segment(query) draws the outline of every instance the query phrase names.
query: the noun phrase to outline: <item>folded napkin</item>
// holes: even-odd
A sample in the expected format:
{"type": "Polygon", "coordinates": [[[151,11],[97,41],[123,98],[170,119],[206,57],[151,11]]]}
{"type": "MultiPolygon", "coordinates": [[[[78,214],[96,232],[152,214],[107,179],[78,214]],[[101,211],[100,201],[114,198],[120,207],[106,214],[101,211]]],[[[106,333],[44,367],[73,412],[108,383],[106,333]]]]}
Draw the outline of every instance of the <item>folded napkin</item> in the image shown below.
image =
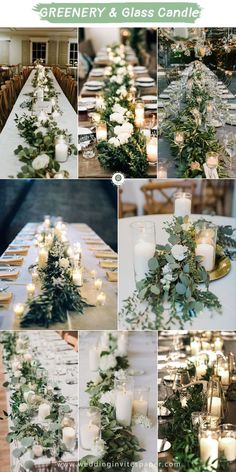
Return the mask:
{"type": "Polygon", "coordinates": [[[7,257],[3,258],[0,258],[0,264],[12,265],[16,266],[14,265],[22,265],[24,260],[23,257],[15,257],[17,258],[11,257],[7,257]]]}
{"type": "Polygon", "coordinates": [[[21,255],[26,255],[28,254],[28,250],[27,248],[23,248],[15,247],[15,250],[13,246],[10,246],[5,252],[6,255],[18,254],[21,255]]]}
{"type": "Polygon", "coordinates": [[[4,271],[0,271],[0,279],[4,279],[4,278],[8,279],[13,278],[11,279],[16,279],[18,277],[19,273],[19,271],[15,271],[13,272],[7,270],[7,269],[4,271]]]}
{"type": "Polygon", "coordinates": [[[109,261],[105,260],[106,261],[100,261],[99,263],[102,268],[111,269],[117,269],[118,265],[117,266],[117,262],[113,261],[109,261]]]}
{"type": "Polygon", "coordinates": [[[85,240],[85,243],[89,245],[93,245],[94,244],[98,245],[102,245],[105,243],[101,240],[97,239],[87,239],[89,240],[85,240]]]}
{"type": "Polygon", "coordinates": [[[109,259],[117,259],[117,254],[112,252],[104,251],[105,252],[100,251],[102,252],[95,252],[95,256],[96,258],[109,259]]]}
{"type": "Polygon", "coordinates": [[[114,271],[115,272],[106,272],[106,276],[108,280],[108,281],[113,282],[117,282],[118,277],[118,273],[114,271]]]}
{"type": "Polygon", "coordinates": [[[103,246],[99,246],[95,245],[93,246],[89,246],[89,248],[88,249],[92,251],[96,251],[100,252],[103,251],[107,251],[109,250],[106,245],[103,246]]]}
{"type": "Polygon", "coordinates": [[[7,292],[3,291],[5,292],[0,292],[0,302],[1,304],[10,303],[10,302],[12,298],[12,294],[11,292],[7,292]]]}

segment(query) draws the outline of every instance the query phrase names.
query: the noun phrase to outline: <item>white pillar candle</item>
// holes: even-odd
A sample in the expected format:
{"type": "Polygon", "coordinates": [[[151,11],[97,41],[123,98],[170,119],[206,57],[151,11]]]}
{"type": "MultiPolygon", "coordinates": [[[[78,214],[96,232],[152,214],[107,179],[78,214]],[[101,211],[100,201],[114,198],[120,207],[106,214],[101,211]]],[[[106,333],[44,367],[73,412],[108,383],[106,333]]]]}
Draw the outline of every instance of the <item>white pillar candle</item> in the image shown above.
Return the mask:
{"type": "Polygon", "coordinates": [[[95,441],[99,438],[100,431],[99,427],[91,422],[88,423],[90,424],[85,424],[81,426],[80,431],[80,436],[82,448],[86,450],[90,450],[93,446],[95,441]]]}
{"type": "Polygon", "coordinates": [[[41,421],[44,421],[46,417],[48,417],[50,415],[51,409],[50,405],[46,403],[43,403],[39,405],[38,416],[41,421]]]}
{"type": "Polygon", "coordinates": [[[140,399],[133,400],[133,415],[139,416],[144,415],[142,416],[147,416],[148,406],[148,402],[141,397],[140,398],[140,399]]]}
{"type": "Polygon", "coordinates": [[[135,108],[135,125],[138,127],[142,127],[144,123],[144,103],[136,103],[135,108]]]}
{"type": "Polygon", "coordinates": [[[224,454],[225,458],[229,461],[234,461],[236,458],[236,439],[233,437],[223,437],[219,439],[219,449],[222,454],[224,454]]]}
{"type": "Polygon", "coordinates": [[[90,371],[94,372],[98,371],[99,367],[100,359],[100,350],[98,347],[94,346],[89,350],[89,365],[90,371]]]}
{"type": "Polygon", "coordinates": [[[146,273],[148,273],[148,261],[154,256],[155,250],[155,244],[153,243],[141,240],[135,245],[134,250],[134,266],[136,277],[138,281],[142,280],[145,276],[146,273]]]}
{"type": "Polygon", "coordinates": [[[62,437],[63,442],[67,448],[67,449],[71,450],[74,449],[75,445],[75,440],[76,436],[75,429],[71,427],[64,427],[62,431],[63,439],[62,437]]]}
{"type": "Polygon", "coordinates": [[[48,117],[48,116],[43,110],[41,111],[40,112],[38,116],[38,120],[41,122],[47,121],[48,117]]]}
{"type": "Polygon", "coordinates": [[[117,340],[117,344],[118,350],[121,355],[125,356],[127,355],[128,341],[128,336],[126,334],[122,333],[123,334],[119,334],[117,340]]]}
{"type": "Polygon", "coordinates": [[[199,364],[201,365],[197,365],[196,370],[196,375],[197,379],[200,379],[206,374],[207,370],[207,366],[204,364],[199,364]]]}
{"type": "Polygon", "coordinates": [[[212,398],[208,398],[208,410],[211,415],[221,417],[221,398],[219,397],[215,397],[213,396],[212,398]],[[212,399],[212,403],[211,401],[212,399]]]}
{"type": "Polygon", "coordinates": [[[50,218],[46,218],[45,217],[44,222],[43,224],[45,228],[49,228],[51,223],[50,218]]]}
{"type": "Polygon", "coordinates": [[[36,92],[37,98],[39,101],[43,101],[44,99],[44,90],[41,86],[40,88],[38,88],[36,92]]]}
{"type": "Polygon", "coordinates": [[[100,278],[96,279],[94,282],[94,285],[97,290],[101,290],[103,282],[102,283],[102,279],[98,279],[100,278]]]}
{"type": "Polygon", "coordinates": [[[218,440],[210,437],[208,438],[201,438],[200,441],[200,457],[202,462],[205,463],[209,461],[208,463],[209,465],[213,463],[213,461],[216,468],[217,462],[215,462],[218,458],[218,440]]]}
{"type": "Polygon", "coordinates": [[[118,422],[119,423],[124,426],[130,426],[131,422],[132,415],[133,397],[133,393],[128,390],[124,389],[122,390],[117,390],[116,395],[116,418],[118,422]]]}
{"type": "Polygon", "coordinates": [[[218,374],[221,378],[222,385],[227,386],[229,385],[229,371],[225,369],[218,369],[218,374]]]}
{"type": "Polygon", "coordinates": [[[167,170],[163,168],[160,168],[157,173],[157,178],[163,179],[167,178],[167,170]]]}
{"type": "Polygon", "coordinates": [[[194,356],[195,356],[200,352],[201,348],[201,344],[199,340],[192,340],[190,343],[191,355],[194,356]]]}
{"type": "Polygon", "coordinates": [[[97,142],[106,141],[107,139],[107,127],[106,123],[102,122],[101,122],[97,124],[96,131],[96,136],[97,142]]]}
{"type": "Polygon", "coordinates": [[[190,216],[191,214],[191,199],[183,196],[182,196],[175,199],[175,204],[174,213],[176,217],[183,217],[190,216]]]}
{"type": "Polygon", "coordinates": [[[220,338],[216,338],[214,342],[214,347],[216,351],[221,351],[223,346],[223,340],[220,338]]]}
{"type": "Polygon", "coordinates": [[[150,137],[147,141],[146,145],[147,159],[150,163],[156,163],[157,161],[157,138],[153,137],[150,137]]]}
{"type": "Polygon", "coordinates": [[[100,292],[97,297],[97,304],[103,306],[105,305],[106,301],[106,294],[104,292],[100,292]]]}
{"type": "Polygon", "coordinates": [[[38,259],[38,267],[42,269],[43,268],[46,266],[48,258],[48,252],[45,248],[41,248],[43,249],[40,249],[38,259]]]}
{"type": "Polygon", "coordinates": [[[208,272],[213,270],[214,269],[215,259],[215,250],[212,244],[202,241],[201,243],[197,243],[196,250],[195,249],[196,256],[201,256],[202,260],[201,259],[201,264],[205,269],[208,272]]]}
{"type": "Polygon", "coordinates": [[[68,146],[62,137],[61,139],[59,139],[55,146],[55,159],[59,162],[64,162],[67,160],[68,154],[68,146]]]}
{"type": "Polygon", "coordinates": [[[27,284],[26,288],[28,297],[29,299],[32,298],[35,293],[35,289],[36,289],[35,285],[32,283],[28,283],[30,284],[27,284]]]}
{"type": "Polygon", "coordinates": [[[82,271],[79,269],[75,269],[77,270],[74,270],[72,275],[73,281],[74,284],[78,286],[82,286],[83,284],[83,278],[82,271]]]}

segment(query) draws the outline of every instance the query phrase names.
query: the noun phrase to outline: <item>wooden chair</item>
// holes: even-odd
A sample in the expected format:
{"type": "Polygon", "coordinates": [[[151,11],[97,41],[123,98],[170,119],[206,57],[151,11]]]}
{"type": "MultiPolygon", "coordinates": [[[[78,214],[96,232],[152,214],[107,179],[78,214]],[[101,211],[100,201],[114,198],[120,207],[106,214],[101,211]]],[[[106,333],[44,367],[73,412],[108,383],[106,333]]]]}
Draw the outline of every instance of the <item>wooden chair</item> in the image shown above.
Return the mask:
{"type": "Polygon", "coordinates": [[[0,132],[3,129],[7,119],[7,113],[5,108],[5,104],[3,92],[4,91],[0,90],[0,132]]]}
{"type": "Polygon", "coordinates": [[[151,181],[141,187],[141,190],[144,194],[145,199],[144,210],[144,214],[148,215],[155,214],[168,214],[174,212],[174,194],[178,191],[191,192],[193,197],[192,200],[193,211],[197,212],[199,209],[201,201],[201,194],[199,197],[195,195],[195,191],[197,183],[190,180],[170,180],[165,182],[157,181],[151,181]],[[160,198],[157,197],[158,193],[160,198]]]}
{"type": "Polygon", "coordinates": [[[135,203],[125,202],[122,201],[122,196],[123,190],[121,189],[119,189],[119,218],[122,218],[130,216],[137,216],[137,206],[135,203]]]}

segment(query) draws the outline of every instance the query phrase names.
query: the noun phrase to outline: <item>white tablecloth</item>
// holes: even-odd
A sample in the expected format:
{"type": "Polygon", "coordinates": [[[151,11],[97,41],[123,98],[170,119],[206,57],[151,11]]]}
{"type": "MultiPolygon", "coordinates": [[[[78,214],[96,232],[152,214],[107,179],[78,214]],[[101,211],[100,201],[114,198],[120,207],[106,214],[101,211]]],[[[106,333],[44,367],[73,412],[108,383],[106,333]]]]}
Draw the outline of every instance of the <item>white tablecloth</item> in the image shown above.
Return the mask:
{"type": "MultiPolygon", "coordinates": [[[[106,269],[101,268],[99,264],[99,259],[94,256],[94,251],[89,249],[90,246],[86,244],[85,238],[96,238],[101,241],[95,232],[88,226],[84,224],[67,224],[68,236],[70,243],[81,242],[82,252],[82,264],[85,269],[85,281],[80,293],[91,303],[95,303],[98,292],[94,286],[94,281],[91,277],[90,273],[94,268],[97,272],[97,277],[102,279],[103,284],[102,291],[105,292],[107,298],[104,306],[94,306],[85,308],[83,315],[70,315],[68,323],[59,323],[51,327],[51,329],[116,329],[117,321],[117,284],[114,282],[109,282],[106,277],[106,269]]],[[[27,256],[24,256],[24,261],[23,265],[17,267],[20,273],[18,277],[11,282],[7,282],[0,281],[0,287],[8,286],[13,295],[12,302],[7,306],[0,309],[0,329],[4,330],[9,329],[19,329],[19,323],[14,319],[13,306],[16,303],[21,303],[26,301],[26,285],[31,282],[31,275],[28,269],[30,265],[35,263],[36,258],[38,254],[38,250],[34,243],[33,238],[30,242],[30,247],[27,256]]],[[[36,223],[28,223],[16,237],[15,240],[29,237],[29,233],[35,233],[39,225],[36,223]]],[[[31,328],[37,329],[37,325],[31,328]]],[[[110,248],[104,243],[107,249],[110,248]]]]}
{"type": "MultiPolygon", "coordinates": [[[[144,371],[144,375],[134,376],[135,386],[140,387],[150,387],[149,406],[149,416],[152,422],[152,428],[146,429],[140,425],[133,427],[133,432],[138,438],[142,447],[146,450],[143,454],[142,462],[147,462],[151,461],[155,462],[157,454],[157,431],[156,424],[157,412],[156,408],[157,400],[157,392],[156,388],[157,382],[156,359],[157,340],[156,333],[137,333],[129,333],[128,356],[130,368],[144,371]]],[[[100,336],[100,332],[85,332],[80,333],[79,354],[79,367],[80,389],[80,399],[79,403],[80,407],[89,407],[89,395],[85,392],[87,382],[93,378],[94,373],[90,372],[88,354],[90,347],[96,345],[100,336]]],[[[87,454],[80,448],[80,459],[87,454]]]]}
{"type": "MultiPolygon", "coordinates": [[[[131,296],[135,289],[135,285],[133,265],[133,251],[132,238],[130,224],[134,222],[145,221],[155,221],[157,244],[166,244],[168,236],[163,228],[166,221],[171,221],[172,215],[152,215],[147,216],[127,218],[119,220],[119,312],[122,307],[124,300],[131,296]]],[[[232,330],[236,329],[235,309],[236,303],[236,262],[231,262],[231,271],[226,277],[210,283],[210,289],[219,299],[223,308],[222,315],[217,313],[213,314],[206,309],[191,322],[187,322],[184,326],[185,329],[220,330],[232,330]]],[[[231,225],[236,228],[236,219],[227,217],[213,217],[204,215],[204,218],[218,225],[231,225]]],[[[191,218],[196,220],[202,217],[202,215],[192,215],[191,218]]],[[[180,327],[174,324],[173,329],[180,327]]]]}
{"type": "MultiPolygon", "coordinates": [[[[25,94],[32,92],[33,88],[31,84],[35,71],[33,70],[24,85],[10,114],[3,130],[0,135],[0,178],[5,179],[11,177],[17,177],[17,174],[24,163],[19,161],[18,157],[13,153],[19,144],[26,145],[23,139],[19,135],[15,122],[16,113],[19,117],[26,113],[31,114],[26,108],[21,108],[20,105],[29,98],[25,94]]],[[[58,98],[58,104],[62,114],[56,119],[59,127],[63,129],[67,129],[72,135],[73,139],[73,144],[77,145],[77,115],[55,78],[51,70],[49,73],[49,77],[51,77],[56,91],[59,93],[58,98]]],[[[68,170],[70,178],[78,178],[77,163],[77,156],[74,155],[69,157],[67,162],[61,164],[61,170],[68,170]]]]}

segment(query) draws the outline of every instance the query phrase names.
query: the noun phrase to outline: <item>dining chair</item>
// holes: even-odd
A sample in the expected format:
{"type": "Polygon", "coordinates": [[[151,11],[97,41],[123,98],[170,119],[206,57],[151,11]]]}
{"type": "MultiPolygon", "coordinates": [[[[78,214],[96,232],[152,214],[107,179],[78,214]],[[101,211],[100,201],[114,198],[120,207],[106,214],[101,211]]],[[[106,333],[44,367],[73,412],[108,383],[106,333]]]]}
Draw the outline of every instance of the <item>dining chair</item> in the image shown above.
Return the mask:
{"type": "Polygon", "coordinates": [[[127,202],[123,202],[122,200],[122,196],[123,190],[121,189],[119,189],[119,218],[122,218],[130,216],[137,216],[137,213],[138,209],[136,204],[135,203],[127,202]]]}

